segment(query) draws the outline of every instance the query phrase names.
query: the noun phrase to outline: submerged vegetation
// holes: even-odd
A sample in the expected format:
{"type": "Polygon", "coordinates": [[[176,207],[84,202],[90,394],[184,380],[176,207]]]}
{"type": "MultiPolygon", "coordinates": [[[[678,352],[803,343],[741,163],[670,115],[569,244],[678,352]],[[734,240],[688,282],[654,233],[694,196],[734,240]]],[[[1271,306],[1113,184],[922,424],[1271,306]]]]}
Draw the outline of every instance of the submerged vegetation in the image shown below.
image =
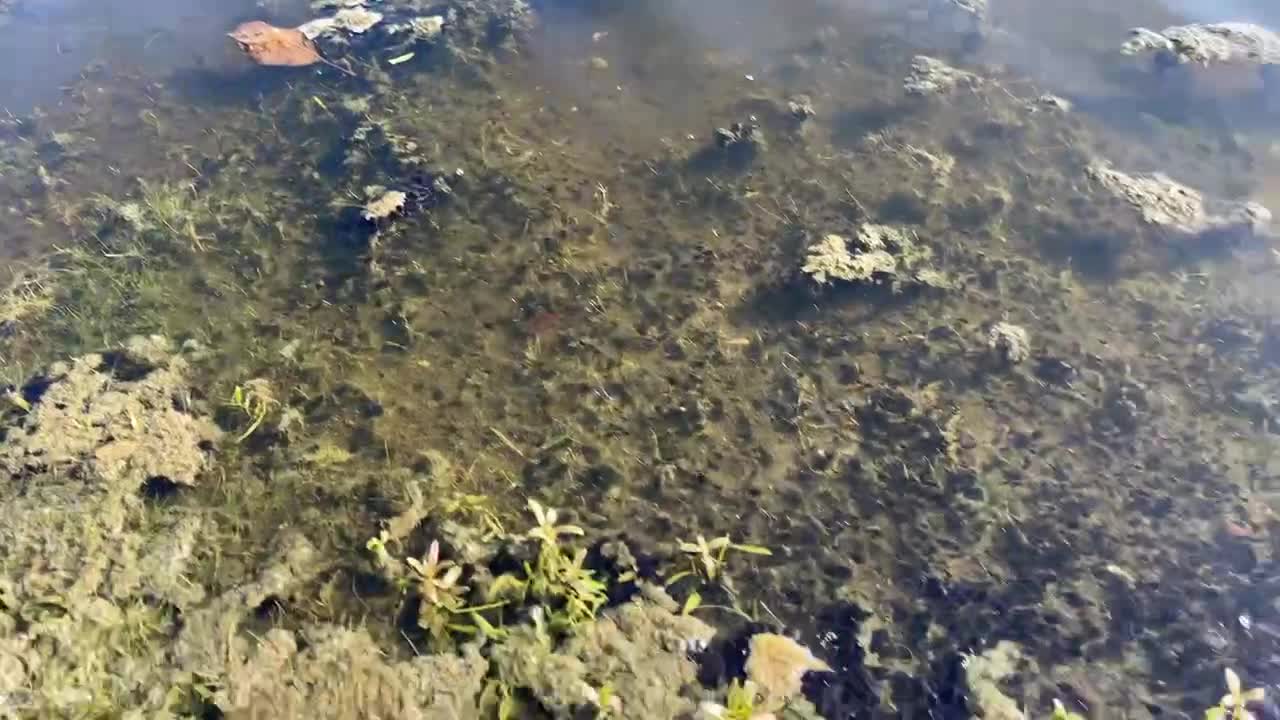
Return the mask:
{"type": "MultiPolygon", "coordinates": [[[[54,111],[0,118],[0,226],[15,254],[0,297],[5,518],[0,527],[0,717],[724,718],[1200,717],[1266,717],[1268,694],[1243,681],[1274,675],[1280,611],[1271,601],[1280,545],[1274,511],[1279,384],[1269,129],[1211,134],[1194,114],[1137,94],[1143,117],[1120,122],[1102,97],[1047,87],[978,59],[1017,28],[992,30],[985,3],[932,1],[900,14],[780,2],[756,45],[710,48],[679,2],[382,1],[302,8],[289,58],[250,42],[256,65],[215,65],[165,79],[88,72],[54,111]]],[[[1157,92],[1144,69],[1112,67],[1126,53],[1117,37],[1101,74],[1111,94],[1157,92]]],[[[276,30],[298,21],[276,3],[261,3],[276,30]]],[[[714,0],[706,8],[758,23],[744,8],[714,0]]]]}

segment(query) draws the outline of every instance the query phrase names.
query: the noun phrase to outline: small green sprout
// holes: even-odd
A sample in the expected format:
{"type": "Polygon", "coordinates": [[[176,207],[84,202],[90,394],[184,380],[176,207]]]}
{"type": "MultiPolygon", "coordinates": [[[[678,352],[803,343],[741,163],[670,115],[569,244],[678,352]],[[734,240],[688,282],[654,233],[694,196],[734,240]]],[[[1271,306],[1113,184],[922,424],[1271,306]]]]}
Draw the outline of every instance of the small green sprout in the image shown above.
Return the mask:
{"type": "Polygon", "coordinates": [[[757,713],[758,692],[754,683],[749,680],[743,682],[736,679],[729,684],[724,706],[711,703],[703,703],[702,708],[703,712],[706,716],[720,720],[760,720],[767,717],[773,717],[772,713],[757,713]]]}
{"type": "Polygon", "coordinates": [[[255,379],[235,387],[231,397],[227,404],[242,411],[250,419],[250,424],[244,432],[236,438],[237,443],[243,442],[259,428],[276,402],[271,395],[269,387],[266,381],[261,379],[255,379]]]}
{"type": "Polygon", "coordinates": [[[386,542],[391,539],[387,530],[382,530],[379,535],[369,539],[366,544],[366,549],[373,554],[378,565],[383,568],[389,568],[393,566],[394,560],[387,549],[386,542]]]}
{"type": "Polygon", "coordinates": [[[25,399],[20,390],[10,386],[3,393],[5,399],[9,404],[25,413],[30,413],[32,409],[30,402],[25,399]]]}
{"type": "Polygon", "coordinates": [[[723,536],[707,541],[703,535],[698,535],[695,543],[680,541],[679,550],[689,556],[692,563],[692,569],[675,574],[667,580],[668,586],[690,574],[700,574],[709,582],[714,582],[722,576],[725,557],[730,550],[756,555],[768,556],[773,554],[768,548],[755,545],[733,543],[728,535],[723,536]]]}
{"type": "Polygon", "coordinates": [[[488,600],[523,602],[530,595],[540,604],[549,625],[556,629],[571,627],[595,617],[598,611],[608,600],[607,585],[585,566],[587,551],[581,548],[572,554],[559,544],[562,537],[584,535],[583,529],[573,525],[557,525],[559,512],[530,499],[528,505],[538,524],[525,535],[539,542],[538,557],[531,563],[525,562],[523,579],[511,573],[500,576],[488,588],[488,600]]]}
{"type": "Polygon", "coordinates": [[[1254,714],[1248,710],[1248,704],[1264,701],[1266,692],[1261,688],[1243,690],[1240,678],[1232,669],[1227,668],[1224,673],[1228,692],[1221,699],[1218,705],[1207,710],[1205,714],[1206,720],[1254,720],[1254,714]]]}

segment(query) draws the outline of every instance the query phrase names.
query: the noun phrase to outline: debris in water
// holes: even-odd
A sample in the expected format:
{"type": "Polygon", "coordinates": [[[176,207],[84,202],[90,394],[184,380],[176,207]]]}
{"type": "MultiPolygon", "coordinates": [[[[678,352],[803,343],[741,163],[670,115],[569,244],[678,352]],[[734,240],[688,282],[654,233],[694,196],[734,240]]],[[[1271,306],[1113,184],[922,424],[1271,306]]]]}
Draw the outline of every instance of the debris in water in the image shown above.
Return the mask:
{"type": "Polygon", "coordinates": [[[262,21],[250,21],[241,24],[228,34],[255,63],[266,66],[305,66],[323,62],[311,39],[298,29],[276,27],[262,21]]]}
{"type": "Polygon", "coordinates": [[[991,326],[987,339],[988,348],[999,362],[1010,365],[1021,363],[1030,357],[1030,341],[1029,334],[1023,327],[1006,322],[997,322],[991,326]]]}
{"type": "Polygon", "coordinates": [[[309,39],[316,39],[325,36],[333,36],[341,34],[363,34],[383,20],[383,14],[361,7],[348,7],[340,10],[330,17],[314,19],[302,25],[297,29],[309,39]]]}
{"type": "Polygon", "coordinates": [[[738,147],[762,147],[764,143],[764,135],[757,119],[753,116],[746,122],[735,122],[727,128],[717,128],[713,133],[716,145],[723,149],[730,149],[738,147]]]}
{"type": "Polygon", "coordinates": [[[816,115],[816,111],[809,96],[805,95],[798,95],[788,101],[787,106],[789,114],[796,120],[802,122],[816,115]]]}
{"type": "Polygon", "coordinates": [[[937,59],[922,55],[918,55],[913,58],[910,72],[904,82],[904,91],[911,96],[926,96],[946,94],[959,87],[976,87],[982,83],[982,79],[973,73],[955,68],[937,59]]]}
{"type": "Polygon", "coordinates": [[[439,15],[412,18],[405,22],[401,22],[385,26],[385,30],[392,35],[409,35],[411,40],[432,40],[443,32],[445,25],[445,18],[439,15]]]}
{"type": "Polygon", "coordinates": [[[401,191],[389,190],[374,186],[366,189],[366,196],[372,198],[365,204],[362,216],[365,220],[373,222],[389,218],[403,210],[407,199],[407,194],[401,191]]]}

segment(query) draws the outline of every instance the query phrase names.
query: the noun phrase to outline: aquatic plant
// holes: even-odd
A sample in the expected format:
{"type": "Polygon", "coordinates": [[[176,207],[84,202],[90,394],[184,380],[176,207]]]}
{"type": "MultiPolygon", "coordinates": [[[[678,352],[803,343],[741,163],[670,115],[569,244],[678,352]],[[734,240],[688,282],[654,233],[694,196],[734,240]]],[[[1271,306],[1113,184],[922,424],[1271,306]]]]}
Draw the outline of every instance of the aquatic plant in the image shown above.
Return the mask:
{"type": "Polygon", "coordinates": [[[236,439],[237,443],[243,442],[259,428],[276,402],[272,396],[267,382],[262,379],[255,379],[235,387],[227,404],[232,407],[241,410],[250,419],[250,424],[236,439]]]}
{"type": "Polygon", "coordinates": [[[469,588],[459,583],[464,569],[452,561],[440,559],[440,549],[438,540],[433,540],[422,560],[410,557],[405,561],[415,575],[413,586],[420,599],[418,625],[440,644],[451,644],[453,632],[469,635],[481,634],[492,639],[502,639],[507,632],[488,621],[479,613],[504,606],[505,602],[497,602],[474,606],[467,606],[466,599],[469,588]],[[473,621],[469,624],[455,620],[459,616],[467,616],[473,621]]]}
{"type": "Polygon", "coordinates": [[[1265,689],[1259,688],[1244,690],[1239,676],[1232,669],[1226,668],[1224,674],[1228,692],[1221,698],[1217,706],[1208,709],[1205,713],[1205,720],[1254,720],[1255,716],[1248,708],[1249,704],[1263,701],[1265,697],[1265,689]]]}
{"type": "Polygon", "coordinates": [[[387,549],[386,542],[391,539],[388,531],[382,530],[378,535],[369,539],[366,543],[366,549],[375,555],[375,560],[381,569],[389,569],[395,566],[395,561],[387,549]]]}
{"type": "Polygon", "coordinates": [[[19,389],[10,386],[1,393],[7,403],[24,413],[29,413],[32,409],[30,402],[26,400],[19,389]]]}
{"type": "Polygon", "coordinates": [[[708,702],[701,705],[703,716],[720,720],[763,720],[774,717],[772,713],[759,712],[757,706],[757,689],[754,683],[749,680],[743,681],[736,679],[729,684],[724,705],[720,705],[708,702]]]}
{"type": "Polygon", "coordinates": [[[529,499],[528,506],[538,524],[524,535],[539,542],[538,554],[533,563],[524,563],[524,578],[509,573],[496,578],[488,592],[489,600],[507,598],[522,603],[529,595],[539,602],[551,629],[564,629],[595,618],[597,612],[607,601],[607,583],[596,577],[595,572],[585,567],[587,552],[583,547],[572,552],[561,545],[561,537],[582,535],[585,531],[576,525],[557,525],[559,512],[552,508],[545,508],[535,500],[529,499]]]}
{"type": "Polygon", "coordinates": [[[703,535],[698,535],[696,543],[680,541],[678,546],[680,551],[689,557],[691,565],[690,569],[675,573],[666,580],[668,586],[690,575],[699,575],[709,582],[715,582],[723,576],[725,559],[730,550],[756,555],[768,556],[773,554],[768,548],[756,545],[734,543],[728,535],[723,536],[707,541],[703,535]]]}

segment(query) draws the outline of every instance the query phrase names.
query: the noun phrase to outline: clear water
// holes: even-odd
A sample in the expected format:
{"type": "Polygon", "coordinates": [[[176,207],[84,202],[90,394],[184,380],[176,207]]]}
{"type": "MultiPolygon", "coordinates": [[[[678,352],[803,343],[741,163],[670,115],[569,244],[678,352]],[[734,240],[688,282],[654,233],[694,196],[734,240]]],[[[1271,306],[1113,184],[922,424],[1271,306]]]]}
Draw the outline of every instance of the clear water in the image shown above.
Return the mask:
{"type": "MultiPolygon", "coordinates": [[[[671,584],[677,602],[698,591],[721,638],[702,660],[708,699],[741,671],[741,638],[770,627],[800,639],[835,670],[808,676],[805,694],[825,718],[980,716],[979,684],[961,662],[1013,642],[1020,658],[995,686],[1032,717],[1048,717],[1055,697],[1090,718],[1198,717],[1224,693],[1224,668],[1266,689],[1277,675],[1276,500],[1276,260],[1269,236],[1191,238],[1158,230],[1087,177],[1086,168],[1101,159],[1128,173],[1162,172],[1214,198],[1280,208],[1280,92],[1255,71],[1157,73],[1116,53],[1129,27],[1240,19],[1280,23],[1265,3],[992,2],[992,30],[981,44],[929,27],[901,4],[862,0],[551,1],[535,6],[532,26],[497,44],[476,35],[401,49],[378,33],[323,51],[343,67],[256,67],[225,36],[251,18],[289,27],[319,13],[298,3],[24,0],[0,27],[0,248],[7,265],[0,371],[12,386],[29,389],[51,363],[152,333],[203,347],[189,374],[189,403],[225,430],[195,486],[143,492],[147,523],[160,527],[197,516],[205,528],[181,575],[207,598],[226,597],[274,563],[283,534],[306,536],[325,567],[232,627],[245,639],[321,623],[366,628],[387,658],[451,651],[405,619],[407,594],[380,581],[367,544],[403,504],[406,485],[426,476],[433,511],[392,549],[419,558],[437,537],[455,558],[491,517],[509,530],[527,528],[532,497],[585,529],[584,547],[624,538],[647,579],[662,585],[685,561],[678,542],[725,535],[773,554],[730,553],[724,582],[671,584]],[[827,234],[853,236],[865,222],[902,226],[929,250],[949,289],[887,283],[818,288],[800,272],[808,249],[827,234]],[[913,57],[923,52],[980,75],[984,85],[922,100],[902,92],[913,57]],[[1003,320],[1030,332],[1030,357],[1012,367],[994,361],[988,329],[1003,320]],[[378,223],[360,217],[369,185],[407,191],[405,210],[378,223]],[[272,400],[258,428],[228,402],[237,386],[267,388],[272,400]],[[764,144],[719,148],[713,133],[736,122],[759,125],[764,144]],[[1036,104],[1045,92],[1071,101],[1066,113],[1036,104]],[[817,113],[802,122],[788,104],[802,95],[817,113]]],[[[121,690],[91,713],[75,700],[30,701],[34,671],[0,676],[18,716],[123,717],[142,695],[121,690]]],[[[175,668],[173,637],[208,601],[177,604],[138,596],[171,623],[130,653],[175,668]]],[[[39,625],[0,588],[1,638],[38,634],[39,625]]],[[[216,717],[220,711],[185,675],[174,712],[216,717]]],[[[16,407],[5,416],[12,444],[29,412],[16,407]]],[[[22,584],[32,564],[10,559],[7,582],[22,584]]],[[[18,475],[3,496],[16,503],[34,480],[18,475]]]]}

